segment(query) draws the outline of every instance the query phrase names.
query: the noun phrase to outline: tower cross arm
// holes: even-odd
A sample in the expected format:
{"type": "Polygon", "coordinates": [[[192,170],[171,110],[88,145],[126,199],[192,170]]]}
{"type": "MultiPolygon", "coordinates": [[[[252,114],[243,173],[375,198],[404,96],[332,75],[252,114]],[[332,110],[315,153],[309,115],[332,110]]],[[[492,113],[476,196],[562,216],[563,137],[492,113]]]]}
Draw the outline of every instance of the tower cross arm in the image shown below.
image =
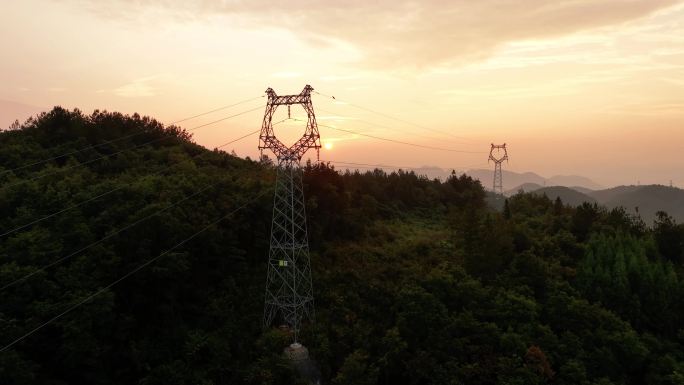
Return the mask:
{"type": "Polygon", "coordinates": [[[504,161],[504,160],[508,160],[507,148],[505,143],[501,145],[496,145],[492,143],[488,160],[492,160],[496,163],[500,163],[504,161]],[[497,157],[494,156],[494,150],[503,150],[503,156],[497,157]]]}
{"type": "Polygon", "coordinates": [[[308,149],[314,149],[318,152],[321,147],[319,134],[314,110],[311,99],[311,92],[314,88],[307,84],[299,94],[278,96],[272,88],[267,88],[268,101],[262,123],[259,145],[259,150],[271,149],[277,157],[279,161],[292,161],[298,164],[301,159],[308,149]],[[307,122],[305,131],[301,138],[294,144],[288,147],[281,142],[276,136],[274,132],[272,118],[279,105],[288,105],[288,119],[290,115],[290,105],[297,104],[302,106],[307,115],[307,122]]]}
{"type": "Polygon", "coordinates": [[[271,149],[278,158],[286,156],[290,153],[290,149],[274,136],[260,136],[260,143],[258,148],[261,150],[266,149],[271,149]]]}
{"type": "Polygon", "coordinates": [[[268,96],[268,105],[289,105],[300,104],[304,105],[310,103],[311,97],[311,92],[314,88],[309,85],[306,85],[300,94],[294,95],[284,95],[278,96],[270,87],[266,92],[268,96]]]}
{"type": "Polygon", "coordinates": [[[305,154],[307,150],[312,148],[317,150],[321,148],[320,137],[317,132],[316,133],[306,134],[295,143],[290,149],[291,152],[295,154],[296,158],[299,159],[305,154]]]}

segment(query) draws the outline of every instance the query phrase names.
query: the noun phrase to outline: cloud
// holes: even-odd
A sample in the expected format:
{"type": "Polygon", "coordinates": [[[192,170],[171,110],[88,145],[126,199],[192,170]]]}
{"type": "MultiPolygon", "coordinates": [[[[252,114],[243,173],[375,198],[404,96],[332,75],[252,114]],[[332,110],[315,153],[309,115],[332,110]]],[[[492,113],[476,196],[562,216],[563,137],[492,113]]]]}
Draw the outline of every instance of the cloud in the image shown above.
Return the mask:
{"type": "Polygon", "coordinates": [[[121,86],[111,91],[117,96],[133,98],[140,97],[149,97],[155,95],[154,88],[148,84],[144,82],[134,82],[121,86]]]}
{"type": "Polygon", "coordinates": [[[287,2],[275,2],[268,0],[150,0],[144,3],[137,0],[121,0],[101,3],[109,5],[97,6],[95,0],[81,0],[90,2],[90,8],[97,8],[99,13],[111,15],[114,9],[126,9],[130,12],[139,12],[143,9],[165,10],[177,17],[189,17],[225,15],[237,17],[248,26],[269,27],[286,29],[304,41],[325,44],[336,41],[351,44],[363,52],[365,65],[378,68],[416,68],[465,62],[486,57],[499,45],[518,40],[547,38],[595,28],[619,24],[646,16],[654,12],[681,2],[681,0],[527,0],[523,2],[512,0],[424,0],[419,2],[408,0],[369,1],[365,0],[335,1],[291,0],[287,2]]]}
{"type": "Polygon", "coordinates": [[[652,102],[636,103],[623,105],[619,105],[606,108],[604,112],[622,115],[632,115],[653,116],[662,117],[666,115],[684,115],[684,103],[674,100],[670,102],[652,102]]]}
{"type": "Polygon", "coordinates": [[[288,71],[285,71],[281,72],[273,73],[271,76],[275,78],[297,78],[302,76],[302,74],[298,72],[288,71]]]}
{"type": "Polygon", "coordinates": [[[163,78],[167,78],[168,76],[164,74],[160,74],[136,79],[119,87],[109,90],[105,89],[97,90],[96,93],[111,93],[118,96],[128,98],[136,98],[156,96],[157,94],[157,88],[151,84],[153,82],[163,78]]]}

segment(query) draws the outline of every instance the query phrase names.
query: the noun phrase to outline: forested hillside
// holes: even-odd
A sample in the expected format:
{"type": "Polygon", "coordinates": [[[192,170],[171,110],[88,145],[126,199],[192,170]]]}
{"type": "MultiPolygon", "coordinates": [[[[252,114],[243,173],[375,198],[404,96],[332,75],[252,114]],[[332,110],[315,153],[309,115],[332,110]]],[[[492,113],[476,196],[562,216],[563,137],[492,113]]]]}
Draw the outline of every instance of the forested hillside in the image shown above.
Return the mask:
{"type": "Polygon", "coordinates": [[[569,187],[556,186],[544,187],[532,184],[525,184],[520,186],[514,191],[509,191],[506,195],[513,195],[521,190],[539,195],[546,195],[552,200],[558,197],[562,199],[564,203],[574,206],[578,206],[585,202],[591,203],[595,202],[610,209],[622,207],[628,211],[639,216],[650,226],[658,216],[658,212],[663,211],[680,222],[684,221],[684,190],[674,187],[659,185],[627,186],[621,186],[603,190],[592,191],[579,187],[569,187]]]}
{"type": "Polygon", "coordinates": [[[603,200],[599,200],[600,203],[608,207],[617,207],[621,206],[639,213],[640,216],[646,221],[653,221],[657,215],[657,211],[665,211],[680,222],[684,221],[684,190],[674,187],[659,185],[644,185],[640,186],[623,186],[619,188],[608,190],[608,194],[604,195],[603,200]]]}
{"type": "Polygon", "coordinates": [[[549,187],[542,187],[530,192],[536,195],[545,195],[551,199],[559,198],[566,204],[573,206],[578,206],[585,202],[590,203],[596,203],[595,199],[588,195],[571,188],[560,186],[551,186],[549,187]]]}
{"type": "MultiPolygon", "coordinates": [[[[467,176],[455,174],[443,182],[403,172],[338,173],[332,166],[307,164],[304,175],[317,322],[305,325],[302,340],[319,366],[326,384],[390,384],[684,384],[684,227],[661,212],[652,228],[621,209],[606,210],[592,203],[574,208],[538,195],[520,194],[505,200],[502,212],[490,210],[481,184],[467,176]]],[[[272,162],[242,159],[193,144],[188,133],[176,127],[165,127],[151,119],[99,111],[89,115],[58,108],[0,136],[0,349],[101,290],[100,294],[0,353],[0,384],[302,384],[282,353],[289,337],[277,329],[262,331],[261,322],[274,173],[272,162]],[[206,227],[204,232],[182,244],[190,235],[206,227]],[[45,221],[31,222],[63,210],[45,221]]]]}

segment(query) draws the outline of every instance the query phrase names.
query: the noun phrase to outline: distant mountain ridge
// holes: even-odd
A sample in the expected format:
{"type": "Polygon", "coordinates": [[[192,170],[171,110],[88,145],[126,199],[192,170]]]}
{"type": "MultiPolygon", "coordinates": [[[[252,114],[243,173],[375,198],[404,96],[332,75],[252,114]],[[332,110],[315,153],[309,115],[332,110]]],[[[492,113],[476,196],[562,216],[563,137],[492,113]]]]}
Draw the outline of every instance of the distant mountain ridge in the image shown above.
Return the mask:
{"type": "MultiPolygon", "coordinates": [[[[503,183],[504,191],[514,189],[513,193],[517,192],[518,187],[525,184],[534,184],[540,187],[547,186],[562,186],[574,188],[581,192],[591,190],[599,190],[605,188],[587,177],[575,175],[558,175],[546,178],[533,172],[527,172],[521,173],[505,170],[503,172],[503,183]]],[[[423,175],[429,178],[437,178],[443,180],[449,177],[452,173],[452,169],[446,169],[435,166],[424,165],[420,167],[404,169],[407,171],[411,171],[418,175],[423,175]]],[[[486,189],[490,190],[493,182],[493,171],[488,169],[472,169],[470,170],[456,170],[457,174],[464,173],[474,178],[479,180],[486,189]]],[[[391,172],[393,168],[383,168],[387,171],[391,172]]],[[[347,167],[353,170],[354,167],[347,167]]],[[[395,171],[400,168],[394,168],[395,171]]]]}
{"type": "Polygon", "coordinates": [[[606,187],[601,185],[586,177],[574,175],[558,175],[550,177],[547,180],[546,186],[563,186],[573,188],[577,187],[582,188],[589,190],[598,190],[603,189],[606,187]]]}
{"type": "MultiPolygon", "coordinates": [[[[619,186],[607,189],[588,178],[575,175],[561,175],[545,178],[533,172],[518,173],[504,170],[503,177],[504,195],[509,196],[515,195],[521,190],[528,193],[546,194],[551,200],[560,197],[565,204],[576,206],[584,202],[595,203],[611,208],[623,207],[630,213],[640,215],[647,225],[651,225],[658,211],[665,211],[680,223],[684,223],[684,190],[678,188],[660,185],[628,186],[619,186]]],[[[493,170],[474,169],[465,171],[457,171],[458,174],[464,173],[480,181],[485,188],[491,191],[493,180],[493,170]]],[[[432,178],[446,179],[452,171],[432,166],[424,166],[419,168],[414,168],[407,170],[432,178]]],[[[499,202],[493,196],[489,199],[493,202],[499,202]]]]}
{"type": "Polygon", "coordinates": [[[584,188],[557,186],[544,187],[531,183],[526,183],[507,191],[505,195],[514,195],[521,190],[527,193],[544,194],[551,199],[559,198],[566,204],[577,206],[584,202],[601,204],[609,208],[624,207],[629,213],[641,216],[647,225],[651,225],[658,211],[664,211],[673,217],[679,223],[684,223],[684,190],[679,188],[660,185],[628,186],[620,186],[608,189],[593,191],[584,188]]]}
{"type": "Polygon", "coordinates": [[[532,192],[545,187],[537,183],[527,182],[509,190],[504,191],[504,195],[507,196],[511,196],[516,194],[522,191],[523,192],[532,192]]]}
{"type": "Polygon", "coordinates": [[[628,186],[618,186],[611,188],[592,192],[592,196],[594,197],[600,202],[605,203],[617,199],[621,196],[632,193],[639,190],[645,186],[637,186],[632,185],[628,186]]]}
{"type": "Polygon", "coordinates": [[[611,190],[618,190],[609,195],[602,195],[603,191],[598,191],[593,194],[599,202],[610,208],[621,206],[630,212],[637,213],[649,224],[653,222],[657,211],[664,211],[673,217],[680,223],[684,222],[684,190],[679,188],[660,185],[646,185],[642,186],[621,186],[611,190]]]}
{"type": "Polygon", "coordinates": [[[568,187],[562,186],[551,186],[549,187],[545,187],[532,191],[531,193],[539,195],[545,194],[549,198],[554,200],[558,197],[563,203],[574,206],[578,206],[585,202],[592,203],[597,203],[596,199],[584,193],[568,187]]]}
{"type": "MultiPolygon", "coordinates": [[[[574,175],[558,175],[547,178],[545,178],[533,172],[520,173],[504,170],[503,173],[503,183],[504,191],[510,190],[526,184],[535,184],[541,186],[554,186],[577,187],[590,190],[599,190],[605,188],[590,179],[582,176],[574,175]]],[[[485,188],[491,188],[493,181],[493,171],[484,169],[465,170],[465,173],[474,178],[480,180],[485,188]]]]}

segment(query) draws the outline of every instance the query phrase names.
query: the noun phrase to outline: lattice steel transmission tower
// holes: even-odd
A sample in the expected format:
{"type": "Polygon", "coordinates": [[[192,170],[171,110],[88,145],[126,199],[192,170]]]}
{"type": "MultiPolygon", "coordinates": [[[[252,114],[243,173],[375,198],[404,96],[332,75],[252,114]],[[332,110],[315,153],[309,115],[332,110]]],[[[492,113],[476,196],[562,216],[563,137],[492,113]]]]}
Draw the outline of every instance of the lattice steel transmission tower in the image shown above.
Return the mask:
{"type": "Polygon", "coordinates": [[[313,320],[314,306],[304,197],[302,179],[301,158],[310,149],[314,149],[318,152],[321,146],[319,133],[311,100],[312,87],[307,84],[300,94],[279,96],[269,87],[266,92],[268,98],[259,141],[259,150],[270,149],[275,155],[278,161],[268,261],[263,323],[266,328],[274,323],[285,324],[293,331],[294,343],[297,343],[301,324],[306,319],[313,320]],[[289,118],[291,105],[301,105],[309,116],[303,136],[294,145],[288,147],[275,137],[272,120],[273,116],[279,106],[287,106],[289,118]]]}
{"type": "Polygon", "coordinates": [[[493,187],[493,191],[499,195],[503,195],[502,170],[501,165],[504,161],[508,162],[508,156],[506,146],[506,144],[500,145],[494,145],[492,142],[491,146],[489,158],[488,160],[494,161],[495,165],[493,187]],[[500,153],[503,149],[503,154],[500,153]]]}

